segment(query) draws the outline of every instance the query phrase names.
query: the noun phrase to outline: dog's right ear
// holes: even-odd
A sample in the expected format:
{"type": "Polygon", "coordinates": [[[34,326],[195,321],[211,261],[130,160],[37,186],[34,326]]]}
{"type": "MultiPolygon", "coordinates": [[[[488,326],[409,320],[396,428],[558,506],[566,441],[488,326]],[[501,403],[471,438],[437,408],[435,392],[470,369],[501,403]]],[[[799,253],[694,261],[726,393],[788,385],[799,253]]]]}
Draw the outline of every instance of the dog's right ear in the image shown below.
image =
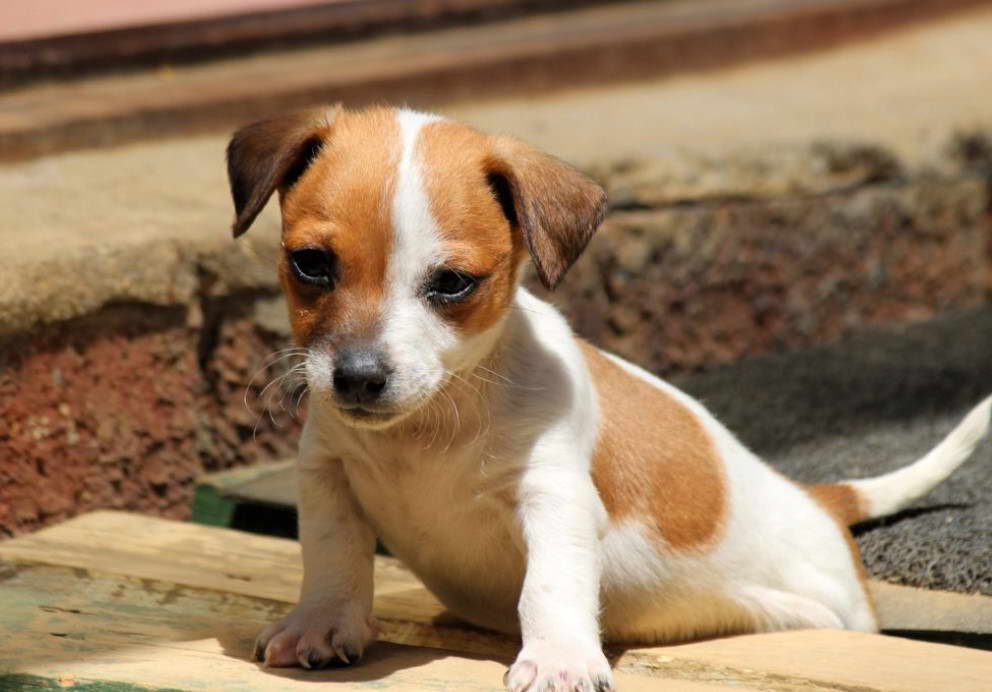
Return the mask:
{"type": "Polygon", "coordinates": [[[338,106],[318,108],[260,121],[246,126],[235,132],[227,148],[227,165],[230,188],[235,208],[235,220],[232,228],[234,237],[238,237],[247,230],[275,191],[285,192],[302,176],[329,136],[333,122],[342,109],[338,106]]]}

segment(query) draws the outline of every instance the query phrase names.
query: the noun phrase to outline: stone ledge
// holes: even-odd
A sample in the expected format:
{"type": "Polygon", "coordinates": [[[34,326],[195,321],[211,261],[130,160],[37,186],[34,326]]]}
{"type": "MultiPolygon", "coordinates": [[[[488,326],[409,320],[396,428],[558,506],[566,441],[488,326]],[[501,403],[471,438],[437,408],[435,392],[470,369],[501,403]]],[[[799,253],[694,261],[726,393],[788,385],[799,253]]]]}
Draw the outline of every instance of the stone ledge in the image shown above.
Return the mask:
{"type": "Polygon", "coordinates": [[[48,256],[12,261],[10,255],[0,266],[7,279],[0,288],[0,341],[44,325],[56,324],[97,312],[106,306],[128,304],[168,307],[178,306],[190,310],[189,325],[194,328],[201,317],[196,313],[200,300],[255,290],[271,293],[277,291],[274,268],[258,258],[260,252],[272,257],[277,245],[275,241],[261,242],[255,239],[237,243],[208,234],[204,239],[153,238],[138,242],[126,242],[77,248],[54,248],[48,256]]]}

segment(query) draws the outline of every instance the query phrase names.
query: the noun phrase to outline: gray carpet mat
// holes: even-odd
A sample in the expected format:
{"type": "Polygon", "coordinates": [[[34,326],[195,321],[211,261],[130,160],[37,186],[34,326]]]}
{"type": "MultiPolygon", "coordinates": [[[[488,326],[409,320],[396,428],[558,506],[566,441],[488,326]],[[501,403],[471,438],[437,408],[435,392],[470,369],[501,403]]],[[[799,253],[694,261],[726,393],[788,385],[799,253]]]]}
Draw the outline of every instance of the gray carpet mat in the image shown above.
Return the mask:
{"type": "MultiPolygon", "coordinates": [[[[788,476],[808,483],[878,475],[910,463],[928,451],[981,399],[992,393],[992,309],[982,309],[897,329],[865,331],[834,346],[751,360],[673,382],[703,401],[743,442],[788,476]]],[[[986,439],[968,462],[943,484],[899,514],[854,527],[870,575],[902,584],[992,595],[992,441],[986,439]]]]}

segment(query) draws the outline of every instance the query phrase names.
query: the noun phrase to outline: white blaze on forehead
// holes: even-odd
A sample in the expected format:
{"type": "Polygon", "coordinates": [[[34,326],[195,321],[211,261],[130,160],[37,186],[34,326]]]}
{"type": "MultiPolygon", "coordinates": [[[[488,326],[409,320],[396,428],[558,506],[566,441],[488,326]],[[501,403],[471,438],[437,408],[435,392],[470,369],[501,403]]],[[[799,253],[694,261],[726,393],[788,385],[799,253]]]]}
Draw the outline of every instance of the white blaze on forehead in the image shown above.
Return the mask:
{"type": "Polygon", "coordinates": [[[437,116],[401,109],[396,115],[400,128],[400,153],[395,190],[391,208],[394,239],[393,246],[387,269],[387,290],[391,291],[399,284],[409,285],[413,274],[422,275],[427,266],[440,261],[440,236],[437,223],[431,212],[430,203],[424,183],[422,163],[417,155],[417,140],[424,125],[441,119],[437,116]]]}
{"type": "Polygon", "coordinates": [[[440,119],[436,116],[403,110],[396,112],[400,130],[400,154],[391,208],[393,243],[387,263],[385,281],[385,300],[379,343],[388,352],[394,373],[392,380],[395,393],[400,397],[418,395],[423,387],[432,388],[442,376],[442,354],[456,343],[457,337],[422,297],[423,284],[433,270],[444,261],[439,227],[433,215],[425,184],[425,170],[422,159],[418,154],[418,140],[424,125],[440,119]]]}

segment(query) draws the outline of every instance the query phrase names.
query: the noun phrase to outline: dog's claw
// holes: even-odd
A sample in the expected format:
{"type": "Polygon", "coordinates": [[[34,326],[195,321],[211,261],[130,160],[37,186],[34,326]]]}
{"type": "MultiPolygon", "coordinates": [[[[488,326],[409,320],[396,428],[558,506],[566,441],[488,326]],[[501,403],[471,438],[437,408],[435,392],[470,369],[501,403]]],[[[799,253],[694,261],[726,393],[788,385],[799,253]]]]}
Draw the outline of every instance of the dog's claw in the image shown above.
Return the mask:
{"type": "Polygon", "coordinates": [[[608,678],[604,677],[597,677],[594,681],[595,688],[595,692],[613,692],[614,688],[612,682],[608,678]]]}
{"type": "Polygon", "coordinates": [[[374,632],[369,625],[373,621],[367,615],[356,616],[351,613],[303,606],[297,606],[280,621],[267,627],[255,642],[254,656],[262,661],[266,667],[285,667],[298,666],[311,670],[325,668],[330,665],[351,665],[360,660],[362,651],[374,638],[374,632]]]}
{"type": "Polygon", "coordinates": [[[362,657],[362,653],[350,647],[338,645],[333,649],[339,660],[345,665],[351,665],[360,661],[362,657]]]}
{"type": "Polygon", "coordinates": [[[556,645],[544,644],[525,646],[521,651],[517,659],[504,676],[504,686],[511,692],[547,692],[551,690],[573,692],[615,692],[608,662],[596,644],[577,642],[562,642],[556,645]]]}
{"type": "Polygon", "coordinates": [[[308,649],[300,660],[304,668],[311,669],[318,669],[322,668],[326,665],[326,661],[318,651],[314,649],[308,649]]]}

